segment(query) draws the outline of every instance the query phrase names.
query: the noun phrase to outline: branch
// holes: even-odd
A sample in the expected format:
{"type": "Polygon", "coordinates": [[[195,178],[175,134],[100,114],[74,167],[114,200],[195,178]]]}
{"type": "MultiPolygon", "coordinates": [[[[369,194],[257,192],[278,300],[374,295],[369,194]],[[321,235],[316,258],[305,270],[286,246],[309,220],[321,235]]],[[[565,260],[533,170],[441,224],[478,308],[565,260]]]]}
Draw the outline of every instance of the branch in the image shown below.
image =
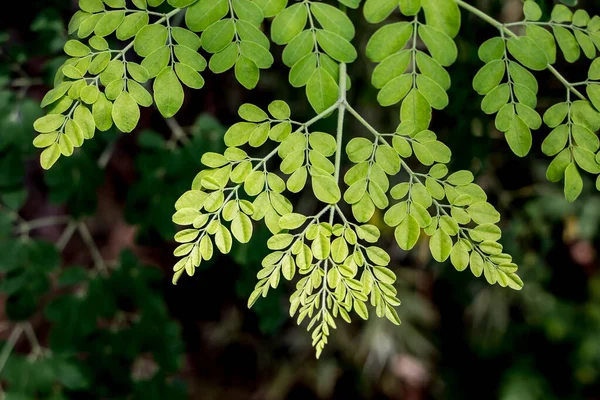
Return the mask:
{"type": "MultiPolygon", "coordinates": [[[[508,28],[511,25],[504,24],[483,12],[477,8],[461,0],[454,0],[457,5],[470,12],[511,37],[517,37],[519,36],[508,28]]],[[[587,98],[580,92],[559,72],[550,64],[548,62],[547,68],[564,86],[582,100],[587,100],[587,98]]]]}
{"type": "MultiPolygon", "coordinates": [[[[355,110],[346,102],[346,108],[350,114],[351,114],[383,144],[392,147],[382,135],[372,126],[355,110]]],[[[465,228],[459,226],[459,231],[461,236],[473,244],[473,249],[479,253],[484,260],[489,260],[489,256],[483,253],[481,250],[465,232],[465,228]]],[[[402,158],[400,158],[401,166],[409,175],[411,180],[414,180],[419,183],[423,184],[419,177],[419,174],[414,172],[402,158]]],[[[446,206],[442,204],[436,199],[432,197],[432,204],[435,205],[439,215],[440,212],[445,215],[451,217],[446,210],[446,206]]],[[[492,263],[496,266],[496,263],[492,263]]]]}

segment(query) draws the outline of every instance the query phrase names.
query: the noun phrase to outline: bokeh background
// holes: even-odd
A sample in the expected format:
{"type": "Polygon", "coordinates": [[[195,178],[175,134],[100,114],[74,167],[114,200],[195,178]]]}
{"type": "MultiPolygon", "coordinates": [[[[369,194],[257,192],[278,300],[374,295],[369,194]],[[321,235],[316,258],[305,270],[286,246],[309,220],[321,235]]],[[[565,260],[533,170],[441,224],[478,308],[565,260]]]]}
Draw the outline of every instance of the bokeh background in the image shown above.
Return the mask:
{"type": "MultiPolygon", "coordinates": [[[[259,87],[251,92],[239,87],[231,73],[216,76],[208,74],[205,89],[187,92],[184,107],[174,120],[165,121],[154,108],[145,109],[138,129],[133,134],[99,133],[72,157],[62,159],[48,172],[41,171],[33,141],[32,122],[43,113],[38,104],[51,85],[55,70],[65,60],[66,23],[77,8],[75,0],[28,0],[3,3],[0,19],[0,327],[0,398],[11,400],[42,399],[257,399],[401,399],[600,400],[600,275],[597,248],[600,237],[600,195],[589,178],[576,204],[566,204],[560,184],[547,183],[544,172],[549,161],[538,148],[549,130],[545,127],[534,133],[534,151],[524,160],[513,155],[490,118],[479,110],[481,98],[471,88],[471,79],[481,66],[476,47],[497,32],[474,17],[463,13],[463,27],[457,41],[460,59],[451,68],[450,107],[434,114],[433,128],[453,152],[452,169],[470,169],[502,214],[503,244],[519,264],[525,286],[521,293],[491,286],[467,273],[457,273],[449,263],[439,264],[432,260],[424,239],[409,254],[398,249],[389,231],[384,242],[398,278],[400,328],[374,317],[369,322],[340,323],[320,361],[315,360],[308,334],[287,316],[289,288],[283,285],[248,311],[245,300],[253,288],[260,260],[266,253],[267,229],[258,227],[252,242],[201,266],[192,280],[184,277],[176,287],[171,285],[175,226],[171,223],[174,201],[190,186],[205,151],[224,151],[223,132],[237,120],[236,108],[246,101],[264,106],[276,98],[290,102],[296,121],[312,117],[303,92],[284,84],[288,69],[279,61],[261,76],[259,87]]],[[[373,65],[363,58],[348,68],[353,79],[350,101],[381,130],[394,130],[398,117],[397,108],[380,108],[369,80],[373,65]]],[[[521,19],[521,0],[476,0],[472,3],[506,23],[521,19]]],[[[539,111],[564,98],[564,87],[547,72],[539,73],[539,111]]],[[[359,31],[355,43],[361,53],[375,27],[364,22],[359,11],[349,11],[359,31]]],[[[586,79],[587,61],[570,64],[560,61],[556,67],[573,82],[586,79]]],[[[593,14],[600,12],[600,2],[580,0],[579,5],[593,14]]],[[[363,134],[359,126],[348,124],[346,137],[363,134]]],[[[298,197],[307,211],[318,206],[308,197],[298,197]]],[[[319,128],[331,132],[336,124],[330,117],[319,128]]],[[[552,1],[538,0],[548,16],[552,1]]],[[[381,214],[373,220],[383,228],[381,214]]],[[[282,49],[275,46],[276,61],[282,49]]]]}

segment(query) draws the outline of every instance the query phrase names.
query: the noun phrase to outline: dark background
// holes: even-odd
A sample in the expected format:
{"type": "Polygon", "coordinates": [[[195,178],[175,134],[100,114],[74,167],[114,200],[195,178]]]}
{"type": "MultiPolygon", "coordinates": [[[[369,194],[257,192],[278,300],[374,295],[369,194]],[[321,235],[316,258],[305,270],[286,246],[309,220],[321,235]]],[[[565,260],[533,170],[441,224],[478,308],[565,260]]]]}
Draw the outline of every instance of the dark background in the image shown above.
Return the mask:
{"type": "MultiPolygon", "coordinates": [[[[281,47],[273,46],[276,64],[262,73],[259,87],[251,92],[239,87],[231,72],[216,76],[205,72],[207,84],[201,91],[186,91],[186,103],[175,119],[167,123],[154,108],[144,109],[138,129],[133,134],[99,133],[72,157],[62,159],[46,174],[39,166],[32,124],[42,113],[38,104],[51,85],[55,69],[64,61],[65,25],[76,9],[75,0],[25,0],[3,4],[0,29],[0,299],[2,304],[0,376],[6,399],[360,399],[452,399],[551,400],[600,399],[600,275],[596,248],[599,240],[600,198],[589,175],[583,193],[574,205],[565,203],[561,184],[547,183],[544,172],[549,160],[539,150],[548,128],[534,132],[534,148],[525,160],[514,156],[489,117],[479,110],[481,98],[471,88],[471,79],[481,66],[476,47],[497,31],[463,12],[463,27],[457,39],[459,59],[451,68],[450,107],[434,114],[433,128],[454,153],[451,169],[470,169],[502,214],[503,244],[518,263],[525,286],[521,293],[491,286],[467,273],[457,273],[449,263],[437,264],[431,257],[424,239],[408,254],[398,249],[378,213],[372,221],[387,232],[386,246],[398,277],[400,328],[374,317],[368,322],[339,323],[320,361],[315,360],[308,333],[286,315],[291,287],[280,287],[248,311],[245,300],[253,288],[259,262],[266,253],[267,229],[257,226],[252,242],[202,265],[193,278],[183,277],[178,286],[170,285],[175,226],[170,222],[176,199],[190,186],[204,151],[224,151],[222,136],[227,127],[237,121],[236,108],[246,101],[264,106],[274,99],[284,99],[292,105],[294,119],[302,121],[313,116],[302,91],[285,84],[288,70],[280,61],[281,47]],[[51,216],[68,216],[40,229],[27,230],[27,222],[51,216]],[[54,245],[69,237],[63,252],[54,245]],[[105,168],[97,160],[109,160],[105,168]]],[[[369,77],[373,65],[363,58],[348,67],[353,80],[349,99],[376,127],[391,131],[398,122],[397,108],[379,108],[369,77]]],[[[548,72],[539,72],[539,112],[564,99],[564,87],[548,72]]],[[[476,1],[472,2],[503,22],[521,20],[521,1],[476,1]]],[[[349,11],[359,33],[354,42],[361,54],[374,27],[364,22],[360,11],[349,11]]],[[[589,61],[568,64],[561,60],[556,67],[571,81],[584,81],[589,61]]],[[[599,2],[581,1],[579,6],[596,15],[599,2]]],[[[346,137],[362,134],[360,126],[348,124],[346,137]]],[[[319,128],[331,132],[336,121],[330,117],[319,128]]],[[[538,1],[548,17],[552,2],[538,1]]],[[[304,202],[302,208],[308,210],[318,205],[304,202]]]]}

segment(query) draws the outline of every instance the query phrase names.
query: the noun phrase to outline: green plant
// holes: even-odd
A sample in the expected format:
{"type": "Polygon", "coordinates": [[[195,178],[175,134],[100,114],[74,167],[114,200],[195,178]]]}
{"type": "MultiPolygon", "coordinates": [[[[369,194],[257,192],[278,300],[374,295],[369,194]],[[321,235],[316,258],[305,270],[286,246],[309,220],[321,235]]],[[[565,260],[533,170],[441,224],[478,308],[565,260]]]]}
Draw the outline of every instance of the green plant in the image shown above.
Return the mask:
{"type": "Polygon", "coordinates": [[[165,118],[173,117],[184,103],[184,85],[198,90],[205,83],[200,73],[208,67],[214,74],[234,69],[237,80],[248,90],[257,86],[261,71],[274,64],[269,38],[260,30],[265,18],[271,18],[271,41],[284,46],[282,61],[290,67],[289,80],[292,87],[305,87],[307,99],[317,115],[305,123],[292,120],[290,107],[282,100],[270,103],[267,112],[249,103],[241,106],[238,113],[243,120],[226,131],[224,153],[204,153],[202,163],[207,167],[196,176],[191,188],[178,199],[173,222],[188,227],[174,235],[177,242],[174,284],[184,272],[191,276],[202,261],[212,258],[215,248],[225,254],[231,250],[233,239],[246,244],[253,234],[253,221],[263,220],[273,235],[266,243],[273,252],[264,259],[249,306],[280,284],[281,275],[291,281],[297,272],[303,275],[290,299],[292,317],[297,313],[299,323],[307,317],[318,357],[338,316],[349,322],[352,309],[362,318],[369,318],[366,304],[369,300],[379,315],[399,324],[394,272],[387,268],[391,257],[377,244],[381,233],[370,221],[376,209],[385,210],[385,223],[394,229],[396,242],[403,250],[411,250],[424,230],[433,256],[439,263],[449,259],[458,271],[469,269],[493,284],[519,289],[523,286],[510,255],[503,253],[498,224],[500,216],[469,171],[448,172],[451,152],[429,128],[433,110],[443,110],[449,103],[450,74],[444,69],[454,63],[459,53],[454,40],[461,26],[461,7],[499,29],[500,36],[484,42],[479,56],[486,64],[474,78],[473,88],[484,97],[482,111],[496,115],[496,125],[516,155],[524,157],[532,146],[531,130],[543,124],[536,108],[537,81],[529,70],[550,70],[567,89],[567,101],[550,108],[543,117],[547,125],[555,129],[541,146],[545,153],[556,157],[548,168],[548,180],[565,180],[565,196],[570,202],[579,196],[583,184],[577,168],[600,174],[599,142],[592,132],[600,128],[600,94],[593,80],[600,78],[597,60],[590,67],[589,81],[570,84],[552,65],[556,60],[555,38],[567,61],[579,59],[580,47],[588,58],[594,58],[600,43],[600,18],[555,5],[549,22],[538,22],[544,13],[534,0],[524,1],[525,21],[505,25],[461,0],[365,0],[362,14],[371,24],[384,21],[396,10],[409,19],[383,25],[374,33],[366,47],[366,56],[377,64],[372,75],[372,85],[379,90],[377,101],[384,107],[400,104],[400,123],[394,132],[379,132],[346,99],[351,82],[345,67],[359,56],[351,42],[356,29],[344,9],[360,7],[360,0],[340,0],[340,8],[318,1],[253,0],[132,0],[134,8],[127,8],[125,0],[79,0],[81,10],[72,18],[68,29],[80,39],[67,42],[65,52],[71,57],[56,75],[56,85],[41,102],[49,111],[33,125],[40,134],[33,143],[43,149],[40,163],[46,169],[94,136],[95,130],[107,131],[113,124],[124,133],[136,129],[141,107],[155,105],[165,118]],[[326,206],[312,215],[295,214],[292,202],[283,194],[303,192],[309,180],[314,197],[326,206]],[[350,115],[372,136],[344,141],[345,116],[350,115]],[[314,124],[335,113],[338,119],[335,135],[312,130],[314,124]],[[268,142],[274,144],[263,157],[251,157],[241,146],[261,148],[268,142]],[[113,34],[126,45],[114,51],[105,38],[113,34]],[[343,178],[346,188],[342,196],[342,162],[345,154],[352,165],[343,178]],[[526,26],[525,36],[518,36],[511,28],[526,26]],[[266,165],[278,159],[280,175],[266,165]],[[591,104],[576,87],[585,85],[591,104]],[[209,62],[198,52],[201,48],[211,56],[209,62]],[[152,94],[143,86],[153,79],[152,94]],[[185,12],[185,27],[177,26],[185,12]],[[420,170],[410,167],[415,160],[420,170]]]}

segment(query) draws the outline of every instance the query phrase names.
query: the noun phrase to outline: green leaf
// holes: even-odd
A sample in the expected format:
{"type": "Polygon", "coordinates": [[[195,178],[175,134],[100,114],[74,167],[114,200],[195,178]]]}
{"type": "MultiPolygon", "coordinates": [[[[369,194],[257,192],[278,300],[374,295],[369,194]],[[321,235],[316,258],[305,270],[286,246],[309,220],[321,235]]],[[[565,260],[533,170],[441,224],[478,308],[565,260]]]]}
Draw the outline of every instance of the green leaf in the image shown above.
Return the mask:
{"type": "Polygon", "coordinates": [[[519,276],[514,273],[506,273],[507,279],[507,286],[515,290],[521,290],[523,287],[523,283],[519,276]]]}
{"type": "Polygon", "coordinates": [[[588,35],[581,31],[577,30],[573,32],[577,41],[577,42],[583,51],[587,58],[593,60],[596,55],[596,48],[594,43],[592,39],[588,35]]]}
{"type": "Polygon", "coordinates": [[[395,232],[395,239],[401,249],[405,250],[409,250],[413,248],[417,242],[420,235],[420,227],[418,223],[415,218],[411,215],[407,215],[400,224],[396,227],[395,232]]]}
{"type": "Polygon", "coordinates": [[[286,120],[290,118],[291,112],[290,108],[286,102],[278,100],[269,103],[268,110],[274,118],[281,120],[286,120]]]}
{"type": "Polygon", "coordinates": [[[417,51],[416,56],[416,63],[419,70],[423,75],[429,78],[435,82],[445,90],[449,89],[451,85],[451,81],[450,76],[446,70],[435,60],[428,55],[420,51],[417,51]]]}
{"type": "Polygon", "coordinates": [[[196,2],[196,0],[168,0],[168,3],[172,6],[176,8],[184,8],[189,6],[196,2]]]}
{"type": "Polygon", "coordinates": [[[61,154],[60,148],[58,143],[54,143],[48,147],[41,153],[40,160],[41,165],[43,169],[48,170],[56,163],[61,154]]]}
{"type": "Polygon", "coordinates": [[[85,138],[90,139],[94,137],[95,131],[95,125],[93,116],[89,109],[83,105],[79,105],[75,110],[73,116],[74,121],[78,124],[82,131],[85,138]]]}
{"type": "Polygon", "coordinates": [[[207,28],[223,18],[229,11],[229,5],[228,0],[199,0],[187,9],[185,20],[187,27],[194,32],[200,32],[206,30],[207,28]]]}
{"type": "Polygon", "coordinates": [[[137,125],[140,117],[140,112],[138,104],[130,94],[124,90],[115,101],[112,108],[112,117],[117,128],[123,132],[127,133],[133,131],[137,125]]]}
{"type": "Polygon", "coordinates": [[[519,116],[525,123],[529,128],[536,130],[540,128],[542,124],[542,120],[539,114],[535,110],[530,107],[523,104],[518,103],[515,107],[516,107],[516,111],[519,116]]]}
{"type": "Polygon", "coordinates": [[[421,8],[421,0],[400,0],[400,4],[399,4],[402,14],[409,16],[417,15],[421,8]]]}
{"type": "Polygon", "coordinates": [[[430,251],[434,259],[439,262],[443,262],[449,257],[452,250],[452,240],[448,234],[442,230],[438,228],[432,236],[429,242],[430,251]]]}
{"type": "Polygon", "coordinates": [[[580,9],[574,13],[573,19],[573,23],[574,25],[579,27],[583,27],[587,26],[590,21],[590,17],[587,11],[580,9]]]}
{"type": "Polygon", "coordinates": [[[473,80],[473,87],[479,94],[484,95],[488,93],[499,85],[505,74],[505,62],[501,60],[495,60],[490,62],[480,69],[473,80]]]}
{"type": "Polygon", "coordinates": [[[64,47],[64,50],[66,54],[72,57],[82,57],[88,55],[91,51],[89,47],[77,40],[68,40],[64,47]]]}
{"type": "Polygon", "coordinates": [[[96,26],[94,31],[95,35],[102,37],[107,36],[115,32],[120,25],[123,21],[125,16],[125,11],[112,11],[104,14],[104,15],[98,22],[96,26]]]}
{"type": "Polygon", "coordinates": [[[320,260],[324,260],[328,258],[330,253],[330,243],[329,238],[322,234],[318,234],[318,235],[311,245],[311,249],[313,254],[316,259],[320,260]]]}
{"type": "Polygon", "coordinates": [[[113,103],[106,99],[104,93],[99,93],[98,97],[92,108],[93,120],[96,127],[101,131],[106,131],[111,128],[113,124],[112,113],[112,109],[113,103]]]}
{"type": "Polygon", "coordinates": [[[401,76],[407,70],[411,57],[411,53],[408,51],[401,51],[386,58],[379,64],[375,68],[372,75],[372,84],[375,88],[380,89],[384,87],[389,82],[395,78],[401,76]]]}
{"type": "Polygon", "coordinates": [[[336,102],[338,97],[338,87],[336,82],[331,76],[323,67],[319,67],[315,71],[308,82],[306,88],[306,93],[309,101],[314,110],[318,113],[320,113],[326,110],[336,102]]]}
{"type": "Polygon", "coordinates": [[[490,204],[484,201],[483,201],[472,204],[467,209],[468,213],[475,222],[479,224],[485,224],[487,223],[494,224],[500,221],[500,215],[496,209],[490,204]]]}
{"type": "Polygon", "coordinates": [[[426,25],[419,25],[418,32],[419,36],[424,42],[432,57],[443,66],[451,66],[456,60],[458,52],[456,45],[450,36],[449,36],[444,32],[426,25]]]}
{"type": "Polygon", "coordinates": [[[248,41],[242,41],[240,44],[240,50],[242,54],[251,60],[256,64],[258,68],[262,69],[266,69],[270,68],[274,61],[273,57],[269,51],[265,48],[258,44],[248,41]]]}
{"type": "Polygon", "coordinates": [[[287,4],[287,0],[253,0],[261,9],[265,18],[273,17],[277,15],[285,8],[287,4]]]}
{"type": "Polygon", "coordinates": [[[268,119],[268,115],[262,110],[258,107],[252,104],[246,103],[239,107],[238,113],[242,119],[252,122],[262,122],[268,119]]]}
{"type": "Polygon", "coordinates": [[[416,81],[419,91],[426,99],[432,108],[440,110],[445,108],[449,103],[449,99],[444,89],[435,82],[429,78],[423,75],[416,75],[416,81]]]}
{"type": "Polygon", "coordinates": [[[161,113],[165,118],[171,118],[177,113],[183,104],[184,94],[182,86],[175,72],[170,68],[165,68],[156,78],[153,85],[154,97],[157,107],[161,113]]]}
{"type": "Polygon", "coordinates": [[[245,41],[253,42],[263,47],[268,50],[270,47],[270,41],[268,37],[259,29],[255,26],[248,22],[243,20],[238,20],[236,23],[236,29],[240,40],[245,41]]]}
{"type": "Polygon", "coordinates": [[[596,58],[591,64],[589,68],[588,74],[588,78],[592,80],[600,80],[600,58],[596,58]]]}
{"type": "Polygon", "coordinates": [[[47,133],[52,132],[58,130],[62,126],[66,119],[65,115],[55,114],[51,114],[40,118],[35,121],[33,126],[36,131],[42,133],[47,133]]]}
{"type": "Polygon", "coordinates": [[[235,26],[232,19],[225,19],[216,22],[208,27],[202,34],[201,40],[202,42],[202,46],[208,53],[216,53],[227,47],[233,39],[235,34],[235,26]]]}
{"type": "Polygon", "coordinates": [[[380,105],[384,106],[384,107],[393,105],[399,102],[406,96],[413,85],[413,75],[402,75],[392,79],[384,85],[378,94],[377,99],[380,105]]]}
{"type": "Polygon", "coordinates": [[[564,194],[567,201],[572,203],[578,198],[583,188],[583,182],[575,163],[572,162],[566,167],[564,175],[565,180],[564,187],[564,194]]]}
{"type": "Polygon", "coordinates": [[[351,63],[355,61],[357,56],[357,53],[352,44],[338,34],[324,30],[317,30],[316,35],[317,40],[322,49],[331,57],[337,61],[344,63],[351,63]]]}
{"type": "Polygon", "coordinates": [[[590,100],[596,109],[600,109],[600,85],[596,84],[590,84],[586,86],[586,93],[587,93],[590,100]]]}
{"type": "Polygon", "coordinates": [[[396,151],[391,147],[387,145],[378,146],[375,156],[376,163],[389,175],[396,175],[400,170],[401,165],[401,161],[396,151]]]}
{"type": "Polygon", "coordinates": [[[431,120],[431,106],[424,96],[422,95],[418,89],[412,89],[402,103],[400,115],[403,122],[413,122],[416,133],[428,128],[431,120]]]}
{"type": "Polygon", "coordinates": [[[532,39],[543,51],[545,53],[549,63],[553,65],[556,61],[556,43],[553,35],[547,30],[542,27],[535,25],[528,25],[526,29],[526,35],[532,39]]]}
{"type": "Polygon", "coordinates": [[[312,188],[314,193],[318,200],[328,204],[334,204],[340,201],[341,195],[340,190],[336,182],[332,177],[325,175],[319,175],[317,176],[312,176],[312,188]]]}
{"type": "Polygon", "coordinates": [[[245,213],[239,213],[233,220],[231,224],[231,231],[236,239],[241,243],[248,243],[252,236],[253,228],[252,223],[250,219],[245,213]]]}
{"type": "Polygon", "coordinates": [[[538,4],[533,0],[526,0],[523,7],[525,18],[531,21],[537,21],[541,18],[542,14],[542,11],[538,4]]]}
{"type": "Polygon", "coordinates": [[[187,29],[179,27],[171,27],[171,34],[175,42],[180,45],[184,46],[196,52],[201,46],[201,41],[200,37],[196,34],[192,32],[187,29]]]}
{"type": "Polygon", "coordinates": [[[518,87],[523,86],[531,92],[534,98],[538,91],[538,84],[536,79],[534,75],[525,68],[516,62],[509,61],[509,71],[511,78],[515,84],[520,85],[514,88],[516,93],[518,87]]]}
{"type": "Polygon", "coordinates": [[[127,89],[136,102],[141,106],[145,107],[149,107],[153,104],[153,100],[152,96],[143,86],[133,80],[129,80],[127,85],[128,87],[127,89]]]}
{"type": "Polygon", "coordinates": [[[179,79],[187,86],[194,89],[201,89],[204,85],[204,80],[200,74],[193,68],[188,65],[180,63],[175,63],[175,71],[179,79]]]}
{"type": "Polygon", "coordinates": [[[578,60],[581,52],[580,47],[576,39],[570,31],[563,27],[557,26],[553,26],[553,31],[557,42],[567,62],[572,63],[578,60]]]}
{"type": "Polygon", "coordinates": [[[353,24],[349,18],[344,12],[333,6],[327,4],[314,2],[310,4],[310,8],[313,15],[322,27],[326,30],[334,33],[349,41],[353,39],[355,34],[355,29],[353,24]]]}
{"type": "Polygon", "coordinates": [[[492,114],[498,112],[502,107],[506,105],[510,98],[510,89],[508,84],[506,83],[500,85],[492,90],[486,95],[482,101],[481,105],[481,109],[487,114],[492,114]]]}
{"type": "Polygon", "coordinates": [[[503,58],[505,49],[505,42],[502,38],[498,37],[494,37],[484,42],[480,47],[478,51],[478,56],[483,62],[488,63],[494,60],[499,60],[503,58]]]}
{"type": "Polygon", "coordinates": [[[565,170],[570,163],[571,159],[570,149],[567,148],[561,151],[552,161],[548,167],[546,175],[547,179],[552,182],[558,182],[563,179],[565,170]]]}
{"type": "Polygon", "coordinates": [[[143,28],[149,24],[149,15],[144,12],[134,12],[124,17],[123,21],[119,26],[116,31],[116,35],[119,40],[127,40],[133,37],[143,28]]]}
{"type": "Polygon", "coordinates": [[[392,55],[403,49],[413,34],[413,25],[407,22],[399,22],[385,25],[379,29],[372,35],[367,44],[366,51],[366,55],[371,61],[380,62],[392,55]]]}
{"type": "Polygon", "coordinates": [[[364,5],[363,12],[366,20],[371,23],[378,23],[386,19],[398,5],[398,0],[366,0],[364,5]]]}
{"type": "Polygon", "coordinates": [[[371,141],[365,138],[354,138],[346,145],[346,152],[351,162],[357,163],[365,161],[371,157],[373,150],[373,145],[371,141]]]}
{"type": "Polygon", "coordinates": [[[313,33],[309,30],[305,30],[292,39],[285,48],[282,55],[282,60],[288,67],[292,67],[302,59],[306,57],[309,54],[317,55],[313,53],[314,47],[314,38],[313,33]]]}
{"type": "Polygon", "coordinates": [[[197,52],[185,46],[178,45],[173,46],[175,55],[180,62],[188,65],[197,71],[202,71],[206,68],[207,64],[206,60],[197,52]]]}
{"type": "Polygon", "coordinates": [[[551,15],[551,20],[557,22],[571,22],[573,17],[573,13],[565,6],[561,4],[557,4],[553,9],[551,15]]]}
{"type": "Polygon", "coordinates": [[[230,43],[227,47],[218,53],[214,54],[211,58],[209,62],[209,67],[212,72],[217,73],[222,73],[232,68],[235,64],[237,60],[238,56],[238,46],[234,43],[230,43]]]}
{"type": "Polygon", "coordinates": [[[215,243],[220,252],[224,254],[228,254],[231,250],[232,244],[232,237],[230,232],[224,225],[219,225],[215,235],[215,243]]]}
{"type": "Polygon", "coordinates": [[[240,20],[244,20],[249,22],[256,26],[260,26],[264,17],[261,8],[251,1],[249,0],[232,0],[233,9],[235,13],[240,20]]]}
{"type": "Polygon", "coordinates": [[[555,128],[563,122],[567,115],[569,110],[569,105],[563,101],[562,103],[558,103],[550,107],[544,114],[543,119],[546,124],[551,128],[555,128]]]}
{"type": "Polygon", "coordinates": [[[137,34],[134,41],[134,49],[136,53],[142,57],[146,57],[161,47],[165,46],[168,36],[168,31],[166,27],[160,24],[151,24],[153,25],[148,25],[142,28],[137,34]]]}
{"type": "Polygon", "coordinates": [[[505,133],[507,141],[511,149],[517,156],[522,157],[526,156],[531,148],[532,142],[532,137],[530,129],[520,116],[516,115],[513,115],[510,127],[505,133]]]}
{"type": "Polygon", "coordinates": [[[307,6],[303,3],[297,3],[285,9],[276,16],[271,25],[271,39],[277,44],[281,45],[289,43],[293,38],[300,34],[306,25],[308,18],[307,6]]]}
{"type": "Polygon", "coordinates": [[[482,275],[484,268],[484,263],[483,259],[479,253],[475,251],[472,251],[470,257],[470,269],[474,276],[479,277],[482,275]]]}
{"type": "Polygon", "coordinates": [[[79,7],[80,9],[89,13],[96,13],[104,11],[104,5],[102,1],[100,0],[79,0],[79,7]]]}
{"type": "Polygon", "coordinates": [[[464,271],[467,267],[469,263],[469,255],[468,250],[464,244],[460,241],[457,241],[452,248],[450,255],[451,262],[457,271],[464,271]]]}
{"type": "Polygon", "coordinates": [[[235,74],[236,78],[245,88],[250,90],[254,88],[258,83],[260,74],[258,66],[250,59],[244,56],[239,56],[235,64],[235,74]]]}
{"type": "Polygon", "coordinates": [[[445,33],[452,38],[458,34],[461,24],[461,16],[459,8],[456,2],[444,0],[422,0],[422,5],[425,15],[427,25],[431,26],[445,33]]]}
{"type": "MultiPolygon", "coordinates": [[[[375,246],[371,246],[366,249],[367,257],[376,265],[381,266],[385,266],[389,265],[390,261],[390,256],[382,249],[375,246]]],[[[386,272],[387,278],[390,279],[393,273],[390,271],[386,272]]],[[[380,275],[376,273],[376,277],[380,275]]],[[[395,282],[395,276],[393,279],[395,282]]]]}
{"type": "Polygon", "coordinates": [[[526,67],[538,71],[546,69],[549,61],[545,53],[536,43],[533,39],[527,36],[520,37],[513,37],[508,40],[507,45],[510,54],[518,61],[526,67]]]}
{"type": "Polygon", "coordinates": [[[569,135],[569,129],[567,125],[560,125],[551,132],[544,140],[542,144],[542,149],[543,153],[549,156],[553,156],[557,154],[564,149],[567,144],[568,139],[569,135]]]}
{"type": "Polygon", "coordinates": [[[592,152],[597,152],[600,146],[600,142],[597,136],[589,129],[585,126],[580,124],[573,124],[572,127],[572,133],[576,143],[580,146],[592,152]]]}
{"type": "Polygon", "coordinates": [[[589,150],[579,146],[575,146],[573,150],[575,162],[584,170],[590,173],[595,174],[600,174],[600,167],[595,159],[595,154],[589,150]]]}
{"type": "Polygon", "coordinates": [[[307,218],[304,215],[296,213],[291,213],[280,217],[279,224],[282,229],[288,229],[292,230],[301,227],[305,222],[307,218]]]}

